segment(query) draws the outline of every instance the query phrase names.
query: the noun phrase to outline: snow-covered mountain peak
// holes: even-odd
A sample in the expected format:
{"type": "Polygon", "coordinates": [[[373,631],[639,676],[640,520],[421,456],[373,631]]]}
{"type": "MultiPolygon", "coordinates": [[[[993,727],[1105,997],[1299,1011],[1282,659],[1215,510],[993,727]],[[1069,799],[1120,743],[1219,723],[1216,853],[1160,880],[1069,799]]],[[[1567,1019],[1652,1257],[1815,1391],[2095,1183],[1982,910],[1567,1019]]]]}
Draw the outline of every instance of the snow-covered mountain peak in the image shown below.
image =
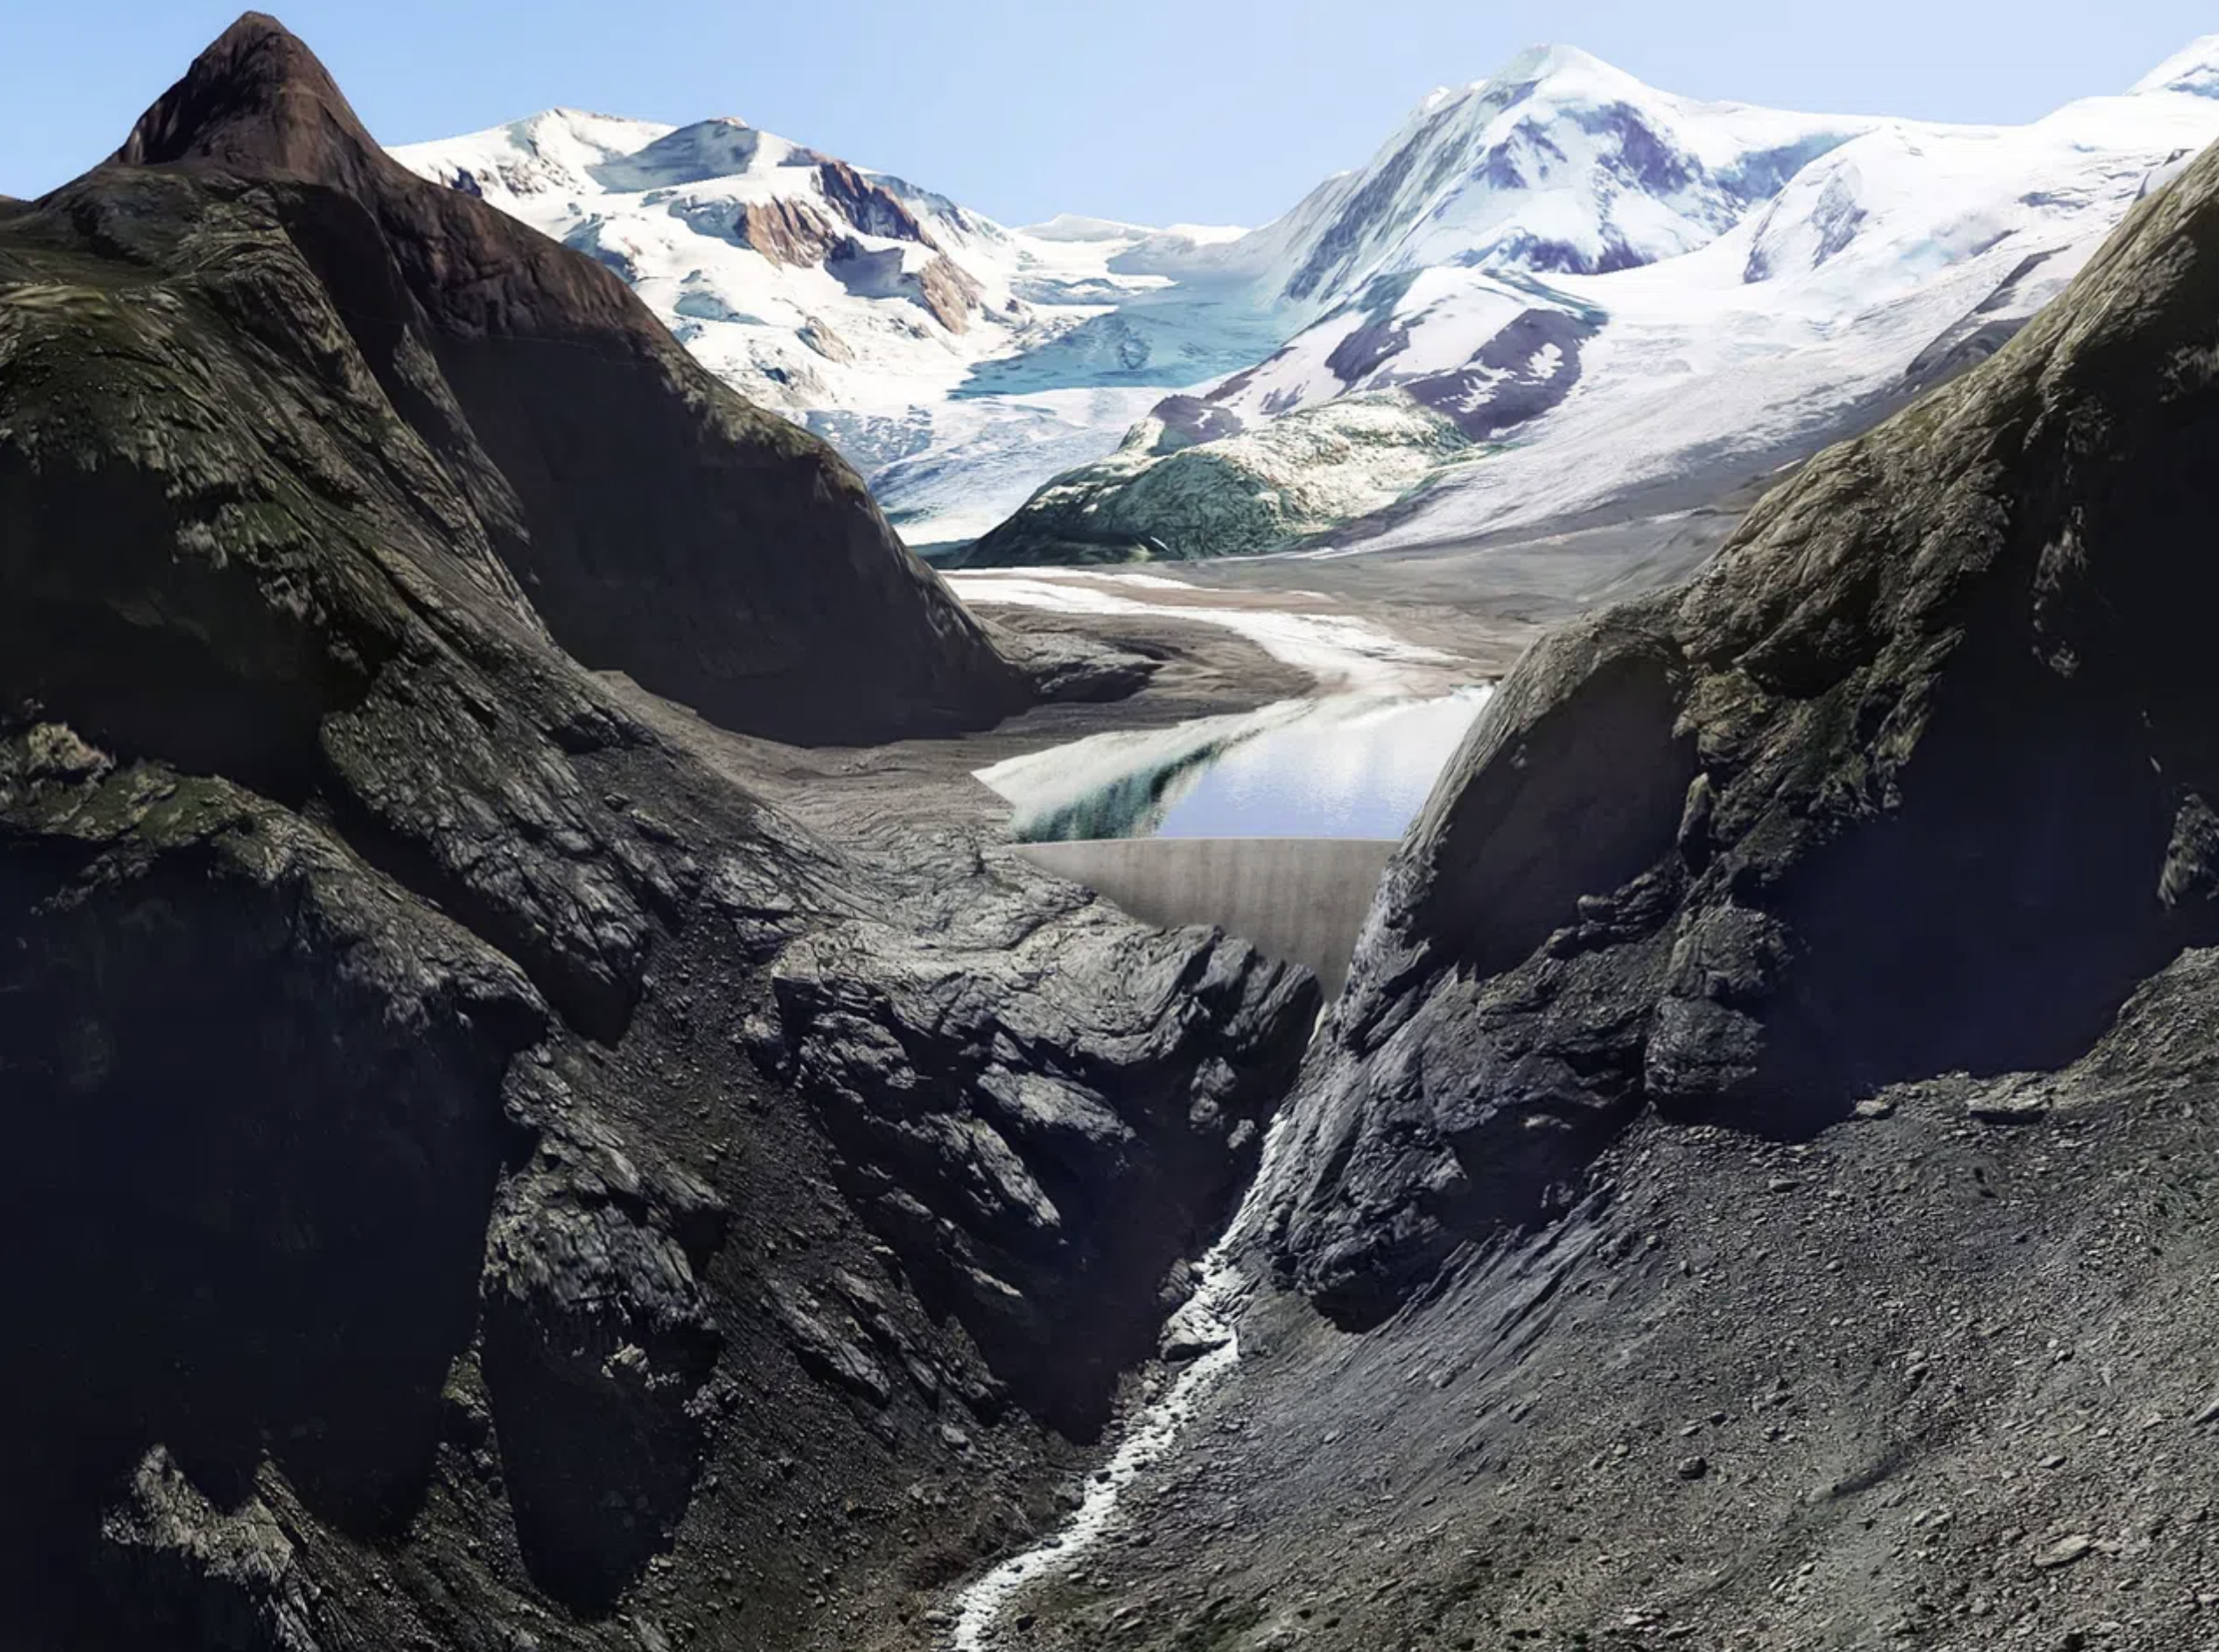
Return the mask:
{"type": "Polygon", "coordinates": [[[1053,559],[1138,546],[1155,555],[1212,554],[1283,545],[1396,499],[1366,530],[1367,545],[1417,545],[1566,518],[1630,497],[1705,499],[1810,451],[1989,354],[2080,271],[2119,218],[2219,133],[2219,42],[2198,42],[2127,96],[2086,97],[2021,127],[1813,117],[1659,93],[1583,54],[1550,48],[1523,54],[1488,82],[1427,98],[1363,172],[1332,182],[1235,251],[1277,260],[1259,284],[1303,324],[1270,357],[1217,383],[1159,402],[1138,442],[1098,466],[1059,478],[986,543],[986,559],[1053,559]]]}
{"type": "Polygon", "coordinates": [[[1657,94],[1637,78],[1580,47],[1560,43],[1533,46],[1518,53],[1489,78],[1466,89],[1481,93],[1491,88],[1525,88],[1545,91],[1554,99],[1567,101],[1657,94]]]}
{"type": "Polygon", "coordinates": [[[1561,73],[1602,70],[1614,75],[1618,72],[1602,60],[1575,46],[1561,43],[1541,43],[1529,46],[1516,55],[1492,78],[1496,81],[1538,80],[1561,73]]]}
{"type": "Polygon", "coordinates": [[[1039,224],[1025,226],[1020,232],[1042,241],[1062,243],[1106,242],[1138,240],[1155,232],[1152,229],[1120,221],[1065,212],[1039,224]]]}
{"type": "Polygon", "coordinates": [[[476,191],[524,196],[596,189],[595,170],[614,160],[634,153],[672,132],[671,126],[559,106],[497,127],[453,139],[412,146],[402,153],[404,160],[416,154],[436,158],[444,167],[437,180],[476,191]]]}
{"type": "Polygon", "coordinates": [[[1570,97],[1648,89],[1633,76],[1579,47],[1562,44],[1538,44],[1522,50],[1486,78],[1459,86],[1437,86],[1420,100],[1404,123],[1402,131],[1409,131],[1448,103],[1494,91],[1528,92],[1546,87],[1556,95],[1570,97]]]}
{"type": "Polygon", "coordinates": [[[945,379],[960,376],[967,359],[996,346],[969,338],[1019,328],[1026,312],[1013,291],[1006,231],[943,198],[792,142],[727,115],[674,127],[557,109],[487,131],[394,152],[419,174],[474,193],[618,271],[709,364],[760,400],[796,410],[863,405],[897,360],[945,379]]]}
{"type": "Polygon", "coordinates": [[[1014,231],[890,174],[858,167],[726,116],[675,126],[566,108],[397,154],[424,176],[472,192],[617,270],[703,361],[746,394],[831,436],[863,470],[896,521],[927,542],[982,531],[1055,474],[1097,463],[1153,407],[1148,462],[1194,446],[1200,470],[1249,437],[1281,459],[1347,445],[1372,481],[1443,466],[1438,498],[1421,514],[1483,526],[1702,455],[1786,451],[1866,401],[1929,381],[1992,347],[2067,279],[2134,198],[2162,187],[2219,129],[2219,35],[2190,44],[2123,95],[2088,97],[2018,129],[1807,115],[1672,95],[1573,46],[1532,46],[1482,81],[1429,94],[1364,166],[1324,180],[1289,212],[1254,231],[1066,215],[1014,231]],[[1435,451],[1450,436],[1471,449],[1468,466],[1435,451]]]}
{"type": "Polygon", "coordinates": [[[2201,37],[2136,83],[2131,90],[2134,95],[2171,92],[2219,98],[2219,33],[2201,37]]]}
{"type": "Polygon", "coordinates": [[[1117,268],[1119,259],[1165,248],[1188,253],[1245,232],[1202,225],[1171,230],[1071,216],[1014,231],[935,192],[725,116],[675,126],[558,108],[482,132],[396,150],[396,158],[425,178],[473,194],[616,271],[706,366],[752,398],[827,434],[867,473],[895,513],[957,511],[965,531],[989,527],[1051,473],[1099,456],[1165,392],[1206,381],[1261,358],[1280,338],[1275,318],[1147,303],[1170,286],[1163,277],[1117,268]]]}
{"type": "Polygon", "coordinates": [[[1285,217],[1236,243],[1159,253],[1153,267],[1192,279],[1235,277],[1252,283],[1264,303],[1311,317],[1357,300],[1373,281],[1446,265],[1539,274],[1593,274],[1635,267],[1695,250],[1723,235],[1811,160],[1878,123],[1853,117],[1815,117],[1676,97],[1574,46],[1548,44],[1523,51],[1488,80],[1427,96],[1364,168],[1328,181],[1285,217]]]}

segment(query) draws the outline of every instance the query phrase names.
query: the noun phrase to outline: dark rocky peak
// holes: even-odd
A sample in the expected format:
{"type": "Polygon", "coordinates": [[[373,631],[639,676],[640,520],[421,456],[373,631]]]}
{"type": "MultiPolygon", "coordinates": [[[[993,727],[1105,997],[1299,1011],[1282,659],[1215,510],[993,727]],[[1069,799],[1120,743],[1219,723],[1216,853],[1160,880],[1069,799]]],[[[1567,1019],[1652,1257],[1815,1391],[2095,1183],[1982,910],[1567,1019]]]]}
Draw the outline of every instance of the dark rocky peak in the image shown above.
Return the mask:
{"type": "Polygon", "coordinates": [[[463,191],[430,184],[392,160],[365,127],[313,51],[272,17],[248,12],[201,53],[187,74],[144,113],[114,160],[122,164],[215,170],[248,179],[321,186],[351,197],[370,213],[416,299],[438,327],[470,335],[568,336],[606,330],[635,352],[652,353],[663,331],[618,281],[587,260],[566,258],[547,241],[463,191]]]}
{"type": "MultiPolygon", "coordinates": [[[[728,726],[789,740],[837,742],[988,723],[1022,705],[1029,688],[944,586],[903,547],[854,473],[826,445],[746,402],[691,358],[610,268],[511,219],[472,194],[416,177],[378,148],[315,55],[273,18],[251,13],[225,32],[141,119],[117,158],[121,166],[275,184],[270,206],[397,413],[455,478],[496,554],[556,641],[589,667],[616,669],[728,726]]],[[[95,175],[77,187],[81,217],[126,186],[95,175]]],[[[855,179],[856,202],[916,222],[893,198],[855,179]]],[[[197,206],[173,194],[163,210],[189,215],[197,206]]]]}
{"type": "Polygon", "coordinates": [[[164,165],[202,162],[253,176],[281,176],[358,189],[374,175],[399,169],[377,146],[319,59],[274,16],[246,12],[196,59],[188,72],[143,114],[115,159],[128,165],[164,165]]]}

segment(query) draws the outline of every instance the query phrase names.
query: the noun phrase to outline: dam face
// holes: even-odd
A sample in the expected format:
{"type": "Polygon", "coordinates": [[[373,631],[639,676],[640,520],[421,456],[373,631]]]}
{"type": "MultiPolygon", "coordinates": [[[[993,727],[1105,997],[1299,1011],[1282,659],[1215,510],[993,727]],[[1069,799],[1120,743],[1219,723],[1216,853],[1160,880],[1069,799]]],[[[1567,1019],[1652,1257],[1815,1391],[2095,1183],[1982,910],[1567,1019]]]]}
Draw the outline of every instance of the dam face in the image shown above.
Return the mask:
{"type": "Polygon", "coordinates": [[[1385,839],[1298,837],[1141,837],[1020,844],[1014,851],[1036,865],[1081,883],[1139,920],[1166,927],[1212,923],[1273,956],[1308,965],[1316,973],[1329,997],[1337,995],[1345,979],[1353,946],[1396,842],[1385,839]]]}

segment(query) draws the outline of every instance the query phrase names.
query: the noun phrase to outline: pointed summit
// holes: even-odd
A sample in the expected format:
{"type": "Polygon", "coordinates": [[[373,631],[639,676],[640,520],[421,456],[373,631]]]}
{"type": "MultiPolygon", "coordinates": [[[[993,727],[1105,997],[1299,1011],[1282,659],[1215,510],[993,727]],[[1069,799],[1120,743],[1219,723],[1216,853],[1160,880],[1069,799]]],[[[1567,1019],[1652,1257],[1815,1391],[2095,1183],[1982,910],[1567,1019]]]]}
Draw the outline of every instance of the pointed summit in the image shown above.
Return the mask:
{"type": "Polygon", "coordinates": [[[203,163],[254,175],[280,175],[357,189],[396,169],[382,152],[315,53],[274,17],[250,11],[244,14],[197,57],[187,73],[143,114],[115,159],[129,164],[156,165],[203,163]]]}
{"type": "Polygon", "coordinates": [[[1492,78],[1495,82],[1513,84],[1538,82],[1566,75],[1598,73],[1618,78],[1630,78],[1604,61],[1576,46],[1562,44],[1538,44],[1526,48],[1503,66],[1492,78]]]}
{"type": "Polygon", "coordinates": [[[2132,95],[2167,92],[2219,98],[2219,33],[2201,37],[2147,75],[2130,89],[2132,95]]]}
{"type": "MultiPolygon", "coordinates": [[[[819,738],[993,721],[1021,702],[1026,684],[940,584],[905,552],[853,472],[818,440],[746,404],[689,357],[615,273],[489,205],[453,178],[427,182],[380,149],[317,56],[274,18],[250,12],[228,29],[142,117],[111,165],[78,182],[90,196],[139,186],[114,174],[158,167],[268,182],[268,231],[330,301],[329,315],[297,325],[304,336],[333,318],[347,329],[370,372],[432,457],[474,490],[490,548],[555,642],[589,666],[618,669],[712,717],[779,737],[819,738]]],[[[161,195],[184,211],[215,179],[187,177],[161,195]]],[[[746,128],[714,126],[727,146],[752,135],[746,128]]]]}

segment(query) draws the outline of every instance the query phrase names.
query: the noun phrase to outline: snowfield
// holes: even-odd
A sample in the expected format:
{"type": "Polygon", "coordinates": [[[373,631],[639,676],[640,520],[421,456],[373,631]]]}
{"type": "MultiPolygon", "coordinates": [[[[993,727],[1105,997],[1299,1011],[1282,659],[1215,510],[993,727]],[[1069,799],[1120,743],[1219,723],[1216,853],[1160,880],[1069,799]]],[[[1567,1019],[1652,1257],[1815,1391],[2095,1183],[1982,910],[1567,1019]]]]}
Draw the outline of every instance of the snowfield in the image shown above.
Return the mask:
{"type": "Polygon", "coordinates": [[[2125,212],[2219,133],[2219,35],[2194,42],[2122,96],[2087,98],[2022,128],[1809,116],[1672,96],[1570,47],[1535,48],[1484,82],[1429,95],[1366,166],[1331,179],[1263,229],[1137,225],[1072,215],[1014,230],[891,174],[866,170],[729,118],[676,128],[559,109],[495,130],[395,152],[422,175],[469,190],[617,269],[706,365],[750,396],[820,431],[855,461],[912,545],[956,545],[973,564],[1119,561],[1324,546],[1351,523],[1367,548],[1462,538],[1629,503],[1670,509],[1801,456],[1991,352],[2073,276],[2125,212]]]}
{"type": "Polygon", "coordinates": [[[752,399],[819,430],[857,462],[913,543],[974,535],[1006,516],[1050,474],[1107,454],[1165,391],[1209,381],[1266,353],[1278,340],[1274,323],[1247,310],[1172,294],[1165,277],[1113,270],[1123,253],[1153,246],[1185,251],[1239,236],[1240,230],[1187,225],[1170,231],[1064,217],[1031,231],[1012,230],[893,175],[862,169],[729,117],[678,128],[558,108],[488,132],[396,149],[396,157],[424,177],[466,189],[614,268],[707,367],[752,399]]]}
{"type": "Polygon", "coordinates": [[[2123,96],[2083,99],[2025,127],[1954,126],[1876,119],[1839,132],[1663,96],[1578,53],[1545,53],[1455,99],[1430,101],[1366,169],[1280,224],[1196,257],[1290,290],[1325,246],[1342,248],[1338,302],[1263,362],[1159,410],[1204,432],[1201,445],[1135,450],[1058,478],[966,559],[978,566],[1212,556],[1331,540],[1316,509],[1285,518],[1277,538],[1255,525],[1287,493],[1273,438],[1332,409],[1394,397],[1444,419],[1466,439],[1447,449],[1413,425],[1409,449],[1375,444],[1345,456],[1331,480],[1366,550],[1453,541],[1620,507],[1659,510],[1699,502],[1816,449],[1994,350],[2078,273],[2126,212],[2219,133],[2219,35],[2195,44],[2123,96]],[[1354,204],[1439,174],[1449,182],[1406,199],[1388,217],[1354,204]],[[1770,182],[1727,224],[1733,197],[1717,180],[1770,182]],[[1423,141],[1450,146],[1452,160],[1410,150],[1423,141]],[[1167,491],[1158,479],[1176,468],[1188,485],[1167,491]],[[1260,274],[1263,246],[1281,263],[1260,274]],[[1394,491],[1391,513],[1366,502],[1394,491]]]}

